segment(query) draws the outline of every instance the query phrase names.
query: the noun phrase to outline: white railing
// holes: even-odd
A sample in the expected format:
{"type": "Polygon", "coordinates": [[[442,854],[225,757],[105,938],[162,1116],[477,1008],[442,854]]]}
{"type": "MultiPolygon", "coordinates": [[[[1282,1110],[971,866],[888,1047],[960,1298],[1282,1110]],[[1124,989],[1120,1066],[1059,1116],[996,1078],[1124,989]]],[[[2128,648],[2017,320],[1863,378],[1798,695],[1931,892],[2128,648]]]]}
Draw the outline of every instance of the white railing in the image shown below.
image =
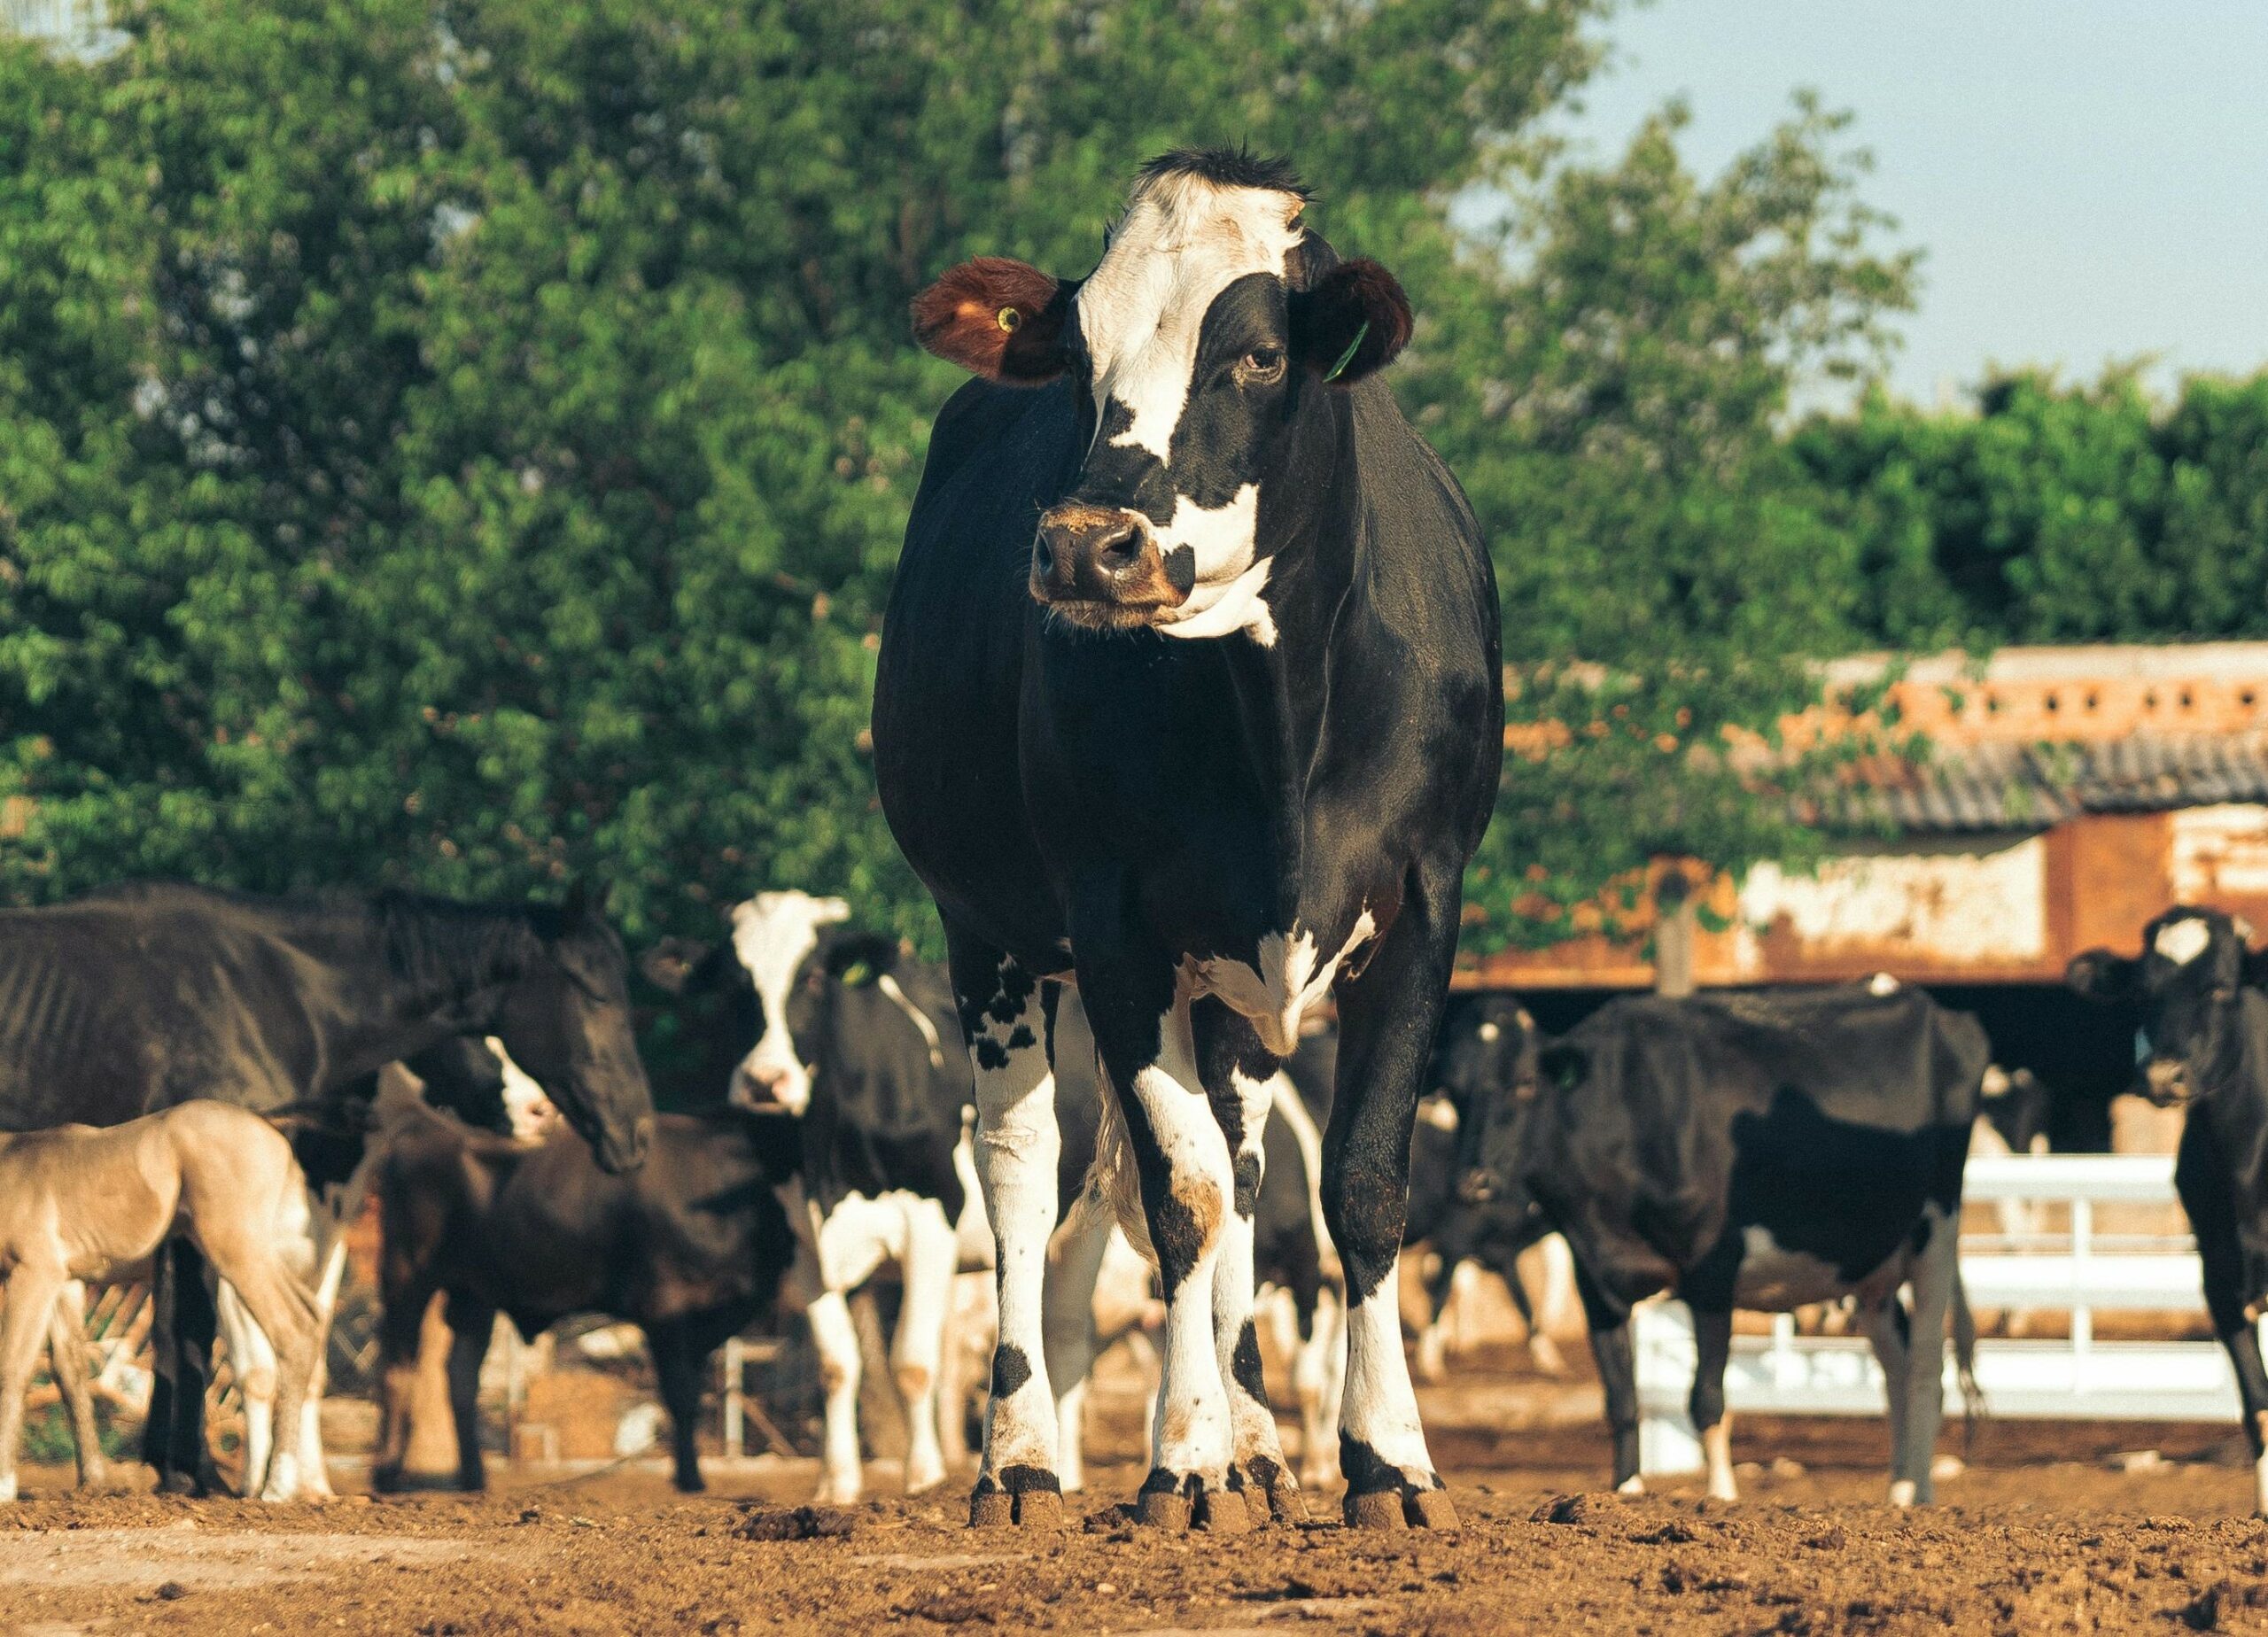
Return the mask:
{"type": "MultiPolygon", "coordinates": [[[[1975,1369],[1986,1414],[2009,1417],[2234,1422],[2240,1410],[2233,1375],[2219,1344],[2208,1340],[2097,1341],[2093,1320],[2098,1309],[2197,1316],[2204,1311],[2198,1260],[2187,1234],[2108,1236],[2096,1232],[2096,1206],[2112,1203],[2177,1208],[2171,1156],[2050,1155],[1975,1159],[1966,1168],[1962,1280],[1972,1310],[2068,1313],[2069,1338],[1980,1340],[1975,1369]],[[2011,1243],[1986,1229],[2001,1200],[2065,1209],[2070,1224],[2011,1243]]],[[[1778,1315],[1770,1337],[1736,1335],[1726,1376],[1728,1410],[1761,1414],[1879,1415],[1884,1408],[1883,1376],[1862,1338],[1798,1336],[1792,1316],[1778,1315]]],[[[1665,1474],[1700,1470],[1703,1459],[1686,1408],[1696,1360],[1690,1315],[1681,1302],[1646,1303],[1634,1315],[1643,1470],[1665,1474]]],[[[1954,1363],[1948,1344],[1945,1383],[1949,1411],[1959,1413],[1954,1363]]]]}

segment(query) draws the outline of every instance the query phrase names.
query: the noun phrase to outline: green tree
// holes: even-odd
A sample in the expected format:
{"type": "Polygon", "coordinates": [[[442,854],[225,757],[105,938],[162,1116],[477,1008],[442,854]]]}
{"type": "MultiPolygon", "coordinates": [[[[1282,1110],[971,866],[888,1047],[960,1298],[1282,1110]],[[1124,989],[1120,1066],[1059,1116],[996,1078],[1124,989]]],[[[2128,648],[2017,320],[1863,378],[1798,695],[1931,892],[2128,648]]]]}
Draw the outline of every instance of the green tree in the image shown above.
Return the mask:
{"type": "Polygon", "coordinates": [[[1808,687],[1799,656],[1847,641],[1849,538],[1821,524],[1815,486],[1772,436],[1796,381],[1866,365],[1908,283],[1906,259],[1879,254],[1837,123],[1809,108],[1720,179],[1697,181],[1677,163],[1673,114],[1604,170],[1565,167],[1535,131],[1599,61],[1604,0],[1138,0],[1029,4],[587,0],[149,0],[120,54],[85,68],[0,43],[0,785],[17,837],[0,850],[0,888],[50,897],[128,873],[172,873],[277,890],[345,880],[511,895],[598,872],[633,936],[711,927],[717,904],[769,883],[848,891],[920,936],[930,918],[875,811],[863,735],[877,625],[933,414],[956,377],[905,341],[906,300],[944,266],[986,251],[1084,271],[1139,159],[1175,144],[1238,141],[1293,155],[1321,194],[1313,218],[1342,245],[1395,267],[1422,317],[1398,390],[1471,486],[1497,552],[1524,718],[1575,732],[1546,773],[1517,762],[1479,891],[1504,938],[1542,865],[1541,928],[1651,850],[1697,850],[1728,865],[1803,843],[1774,797],[1724,762],[1724,728],[1768,728],[1808,687]],[[1487,196],[1511,201],[1503,232],[1474,239],[1452,213],[1487,196]]]}

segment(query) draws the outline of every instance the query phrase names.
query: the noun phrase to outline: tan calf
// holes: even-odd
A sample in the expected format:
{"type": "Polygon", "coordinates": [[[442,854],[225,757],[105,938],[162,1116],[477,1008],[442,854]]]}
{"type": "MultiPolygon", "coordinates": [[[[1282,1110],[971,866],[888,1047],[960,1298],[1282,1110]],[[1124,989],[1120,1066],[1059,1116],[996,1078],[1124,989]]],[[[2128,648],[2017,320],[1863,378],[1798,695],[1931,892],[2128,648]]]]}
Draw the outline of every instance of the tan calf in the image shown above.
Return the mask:
{"type": "MultiPolygon", "coordinates": [[[[259,1493],[263,1500],[292,1500],[299,1490],[299,1430],[320,1325],[308,1286],[315,1259],[304,1179],[283,1134],[248,1111],[212,1101],[193,1101],[113,1127],[68,1126],[0,1137],[0,1279],[4,1279],[7,1304],[0,1323],[0,1502],[17,1497],[15,1464],[27,1382],[65,1286],[75,1280],[105,1281],[145,1276],[151,1256],[168,1237],[183,1233],[202,1250],[276,1346],[279,1382],[276,1447],[259,1493]]],[[[247,1473],[248,1493],[260,1475],[247,1473]]]]}

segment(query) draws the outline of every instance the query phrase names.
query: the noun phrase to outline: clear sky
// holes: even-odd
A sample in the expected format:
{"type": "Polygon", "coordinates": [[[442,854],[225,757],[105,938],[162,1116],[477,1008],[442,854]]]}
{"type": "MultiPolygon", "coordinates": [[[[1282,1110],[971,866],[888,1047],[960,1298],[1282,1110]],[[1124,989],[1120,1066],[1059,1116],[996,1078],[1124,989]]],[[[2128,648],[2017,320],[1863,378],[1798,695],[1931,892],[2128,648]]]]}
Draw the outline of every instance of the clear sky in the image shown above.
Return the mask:
{"type": "Polygon", "coordinates": [[[1990,362],[2057,364],[2067,378],[2091,378],[2107,361],[2157,353],[2165,364],[2154,381],[2190,370],[2250,372],[2268,363],[2268,0],[1659,0],[1619,12],[1608,26],[1618,59],[1588,89],[1572,128],[1601,159],[1616,151],[1646,112],[1682,94],[1695,114],[1683,144],[1689,164],[1712,173],[1783,117],[1798,86],[1858,115],[1854,138],[1876,158],[1864,197],[1899,219],[1899,239],[1926,249],[1920,311],[1907,320],[1891,382],[1902,394],[1927,402],[1976,383],[1990,362]]]}

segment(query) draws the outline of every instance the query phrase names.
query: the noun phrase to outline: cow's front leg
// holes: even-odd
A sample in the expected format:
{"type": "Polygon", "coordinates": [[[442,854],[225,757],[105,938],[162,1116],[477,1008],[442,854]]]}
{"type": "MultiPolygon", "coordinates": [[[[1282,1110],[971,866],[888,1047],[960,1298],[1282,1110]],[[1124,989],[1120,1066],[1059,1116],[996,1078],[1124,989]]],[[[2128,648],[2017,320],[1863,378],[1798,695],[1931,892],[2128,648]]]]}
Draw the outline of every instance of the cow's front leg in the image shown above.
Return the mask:
{"type": "Polygon", "coordinates": [[[959,1249],[955,1230],[938,1201],[924,1199],[909,1209],[901,1261],[904,1296],[892,1344],[892,1372],[908,1423],[908,1447],[905,1467],[905,1488],[909,1495],[922,1493],[942,1483],[945,1471],[938,1431],[938,1397],[959,1249]]]}
{"type": "Polygon", "coordinates": [[[1220,1251],[1213,1276],[1212,1314],[1214,1341],[1229,1405],[1232,1485],[1256,1488],[1277,1521],[1304,1522],[1307,1512],[1283,1449],[1266,1393],[1254,1317],[1255,1217],[1264,1168],[1263,1137],[1277,1091],[1278,1060],[1263,1050],[1250,1023],[1214,999],[1194,1002],[1191,1016],[1199,1073],[1231,1157],[1231,1208],[1223,1222],[1220,1251]]]}
{"type": "Polygon", "coordinates": [[[1043,1305],[1048,1245],[1057,1218],[1058,1132],[1047,1019],[1057,992],[1012,959],[948,927],[952,974],[960,1020],[975,1067],[976,1105],[975,1168],[994,1236],[998,1321],[983,1458],[971,1505],[971,1526],[1060,1525],[1060,1484],[1056,1467],[1056,1407],[1047,1372],[1043,1305]]]}
{"type": "Polygon", "coordinates": [[[1342,1031],[1336,1096],[1324,1144],[1323,1199],[1326,1223],[1345,1268],[1348,1315],[1348,1361],[1340,1418],[1346,1519],[1351,1525],[1454,1527],[1456,1517],[1431,1462],[1402,1347],[1396,1270],[1406,1217],[1410,1149],[1418,1092],[1438,1027],[1455,952],[1458,877],[1445,870],[1435,881],[1412,881],[1401,912],[1360,976],[1338,983],[1342,1031]]]}
{"type": "MultiPolygon", "coordinates": [[[[1137,1518],[1145,1525],[1177,1530],[1191,1525],[1232,1532],[1250,1525],[1241,1495],[1231,1487],[1232,1424],[1223,1350],[1216,1341],[1216,1281],[1235,1193],[1234,1162],[1195,1062],[1188,998],[1175,993],[1170,965],[1161,958],[1130,970],[1080,968],[1083,996],[1113,1095],[1100,1139],[1130,1237],[1146,1237],[1167,1305],[1163,1375],[1153,1431],[1153,1466],[1138,1500],[1137,1518]],[[1129,1211],[1124,1185],[1130,1176],[1138,1188],[1138,1210],[1129,1211]]],[[[1249,1231],[1244,1253],[1247,1296],[1241,1314],[1249,1315],[1249,1231]]]]}

